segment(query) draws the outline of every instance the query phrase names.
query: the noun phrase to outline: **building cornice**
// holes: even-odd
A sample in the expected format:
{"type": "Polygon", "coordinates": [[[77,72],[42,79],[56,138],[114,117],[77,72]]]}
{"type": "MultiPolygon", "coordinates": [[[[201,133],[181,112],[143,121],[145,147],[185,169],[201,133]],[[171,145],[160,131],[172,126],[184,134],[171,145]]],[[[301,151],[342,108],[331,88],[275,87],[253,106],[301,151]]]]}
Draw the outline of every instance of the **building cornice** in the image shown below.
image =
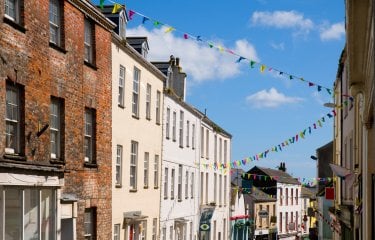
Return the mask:
{"type": "Polygon", "coordinates": [[[75,7],[81,11],[85,16],[89,17],[96,22],[105,29],[110,32],[116,27],[116,24],[111,21],[107,18],[93,5],[85,0],[66,0],[70,3],[75,7]]]}
{"type": "Polygon", "coordinates": [[[163,82],[166,80],[166,76],[158,69],[151,63],[148,61],[131,46],[126,42],[126,40],[120,38],[117,34],[117,33],[112,32],[112,42],[117,46],[123,51],[129,55],[135,60],[152,73],[163,82]]]}

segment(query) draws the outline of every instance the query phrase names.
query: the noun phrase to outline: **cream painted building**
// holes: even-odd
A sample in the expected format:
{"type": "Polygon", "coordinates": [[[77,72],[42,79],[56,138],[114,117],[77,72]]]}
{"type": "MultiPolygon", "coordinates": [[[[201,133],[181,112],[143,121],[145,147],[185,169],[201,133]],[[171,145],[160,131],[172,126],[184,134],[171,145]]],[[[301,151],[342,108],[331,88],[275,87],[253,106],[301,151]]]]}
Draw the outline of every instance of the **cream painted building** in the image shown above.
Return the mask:
{"type": "MultiPolygon", "coordinates": [[[[113,239],[124,240],[159,239],[160,185],[162,142],[162,125],[163,85],[166,77],[155,67],[147,61],[147,38],[131,38],[124,41],[122,37],[114,33],[112,39],[112,149],[113,153],[112,176],[113,183],[112,200],[112,211],[113,239]]],[[[127,19],[120,12],[119,17],[124,17],[123,21],[127,19]]]]}

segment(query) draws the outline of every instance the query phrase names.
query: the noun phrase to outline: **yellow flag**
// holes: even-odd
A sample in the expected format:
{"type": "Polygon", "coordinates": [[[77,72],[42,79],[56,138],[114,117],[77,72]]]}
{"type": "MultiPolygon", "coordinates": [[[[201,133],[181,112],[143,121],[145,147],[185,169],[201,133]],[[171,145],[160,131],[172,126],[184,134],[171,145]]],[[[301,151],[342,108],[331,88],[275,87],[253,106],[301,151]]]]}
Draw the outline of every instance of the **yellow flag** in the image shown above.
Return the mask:
{"type": "Polygon", "coordinates": [[[265,65],[261,65],[260,70],[262,73],[263,73],[266,68],[266,66],[265,65]]]}
{"type": "Polygon", "coordinates": [[[122,5],[117,3],[115,3],[113,8],[112,13],[117,13],[121,8],[122,10],[122,5]]]}
{"type": "Polygon", "coordinates": [[[172,27],[168,27],[165,31],[165,33],[168,33],[174,30],[176,30],[172,27]]]}

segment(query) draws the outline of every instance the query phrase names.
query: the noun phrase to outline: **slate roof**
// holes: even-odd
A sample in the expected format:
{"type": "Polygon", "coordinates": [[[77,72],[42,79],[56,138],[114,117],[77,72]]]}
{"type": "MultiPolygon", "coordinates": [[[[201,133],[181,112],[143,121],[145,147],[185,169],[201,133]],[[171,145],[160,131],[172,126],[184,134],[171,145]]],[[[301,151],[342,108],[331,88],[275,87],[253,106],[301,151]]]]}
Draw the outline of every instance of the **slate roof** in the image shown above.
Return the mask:
{"type": "Polygon", "coordinates": [[[292,177],[292,176],[285,172],[280,170],[276,170],[268,168],[265,168],[256,166],[254,167],[247,172],[249,173],[253,173],[257,174],[266,175],[279,178],[275,179],[277,182],[282,183],[293,184],[300,185],[299,181],[295,178],[292,177]]]}
{"type": "Polygon", "coordinates": [[[261,190],[258,188],[253,186],[252,189],[251,197],[252,197],[254,201],[259,201],[263,202],[276,201],[276,199],[275,197],[271,197],[271,195],[265,193],[261,190]]]}

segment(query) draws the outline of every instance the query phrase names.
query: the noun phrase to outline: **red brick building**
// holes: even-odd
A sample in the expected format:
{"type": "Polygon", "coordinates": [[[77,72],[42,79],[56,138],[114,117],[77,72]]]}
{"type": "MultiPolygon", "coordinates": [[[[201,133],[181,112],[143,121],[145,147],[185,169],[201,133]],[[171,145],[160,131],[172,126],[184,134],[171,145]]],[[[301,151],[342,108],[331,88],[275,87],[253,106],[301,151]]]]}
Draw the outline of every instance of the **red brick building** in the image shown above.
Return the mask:
{"type": "Polygon", "coordinates": [[[111,239],[111,82],[111,32],[115,25],[103,16],[89,0],[0,0],[0,168],[0,239],[23,239],[22,236],[33,236],[37,239],[111,239]]]}

